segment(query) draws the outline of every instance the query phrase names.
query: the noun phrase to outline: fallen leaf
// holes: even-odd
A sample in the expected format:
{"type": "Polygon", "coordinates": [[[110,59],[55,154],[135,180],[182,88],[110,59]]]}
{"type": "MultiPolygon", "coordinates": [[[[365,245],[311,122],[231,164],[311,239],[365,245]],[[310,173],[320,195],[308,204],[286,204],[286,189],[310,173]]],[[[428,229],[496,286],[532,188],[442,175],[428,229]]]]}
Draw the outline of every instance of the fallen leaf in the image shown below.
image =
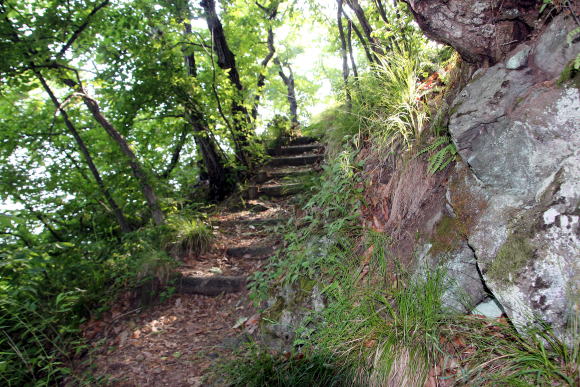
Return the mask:
{"type": "Polygon", "coordinates": [[[374,249],[374,245],[370,245],[364,253],[363,255],[363,259],[361,263],[363,265],[368,265],[370,262],[374,249]]]}
{"type": "Polygon", "coordinates": [[[261,318],[260,314],[258,313],[252,316],[244,323],[244,327],[245,327],[247,332],[251,334],[255,332],[258,327],[259,322],[261,318]]]}
{"type": "Polygon", "coordinates": [[[236,322],[232,328],[235,329],[236,329],[242,326],[249,318],[247,317],[240,317],[236,322]]]}

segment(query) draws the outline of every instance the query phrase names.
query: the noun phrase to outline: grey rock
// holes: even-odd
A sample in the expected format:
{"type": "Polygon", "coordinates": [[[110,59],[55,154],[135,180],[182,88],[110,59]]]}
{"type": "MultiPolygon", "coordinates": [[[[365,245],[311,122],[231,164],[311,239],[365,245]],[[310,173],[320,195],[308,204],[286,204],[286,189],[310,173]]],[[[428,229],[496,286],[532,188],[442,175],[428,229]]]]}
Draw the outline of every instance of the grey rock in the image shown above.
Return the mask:
{"type": "MultiPolygon", "coordinates": [[[[579,240],[580,152],[580,97],[577,87],[570,83],[559,86],[553,81],[580,49],[580,44],[567,45],[565,35],[571,25],[570,21],[560,14],[534,43],[517,48],[507,64],[499,63],[475,76],[454,101],[449,129],[462,159],[468,164],[472,176],[465,177],[463,184],[469,192],[485,201],[472,226],[468,238],[486,285],[519,330],[542,321],[552,325],[558,337],[570,343],[572,335],[569,322],[580,314],[580,244],[579,240]],[[519,53],[528,51],[530,66],[522,66],[524,55],[519,53]]],[[[455,208],[456,202],[452,191],[448,202],[455,208]]]]}
{"type": "Polygon", "coordinates": [[[522,45],[515,54],[508,59],[506,63],[506,69],[513,70],[521,69],[526,66],[531,47],[526,45],[522,45]]]}
{"type": "Polygon", "coordinates": [[[418,24],[425,33],[434,40],[453,46],[465,60],[472,63],[488,61],[494,63],[502,59],[514,46],[516,42],[520,42],[527,37],[527,31],[534,28],[532,20],[537,20],[538,7],[532,5],[528,2],[514,2],[497,7],[493,3],[479,0],[409,0],[405,2],[410,6],[418,24]]]}
{"type": "Polygon", "coordinates": [[[427,244],[422,247],[418,259],[419,264],[415,271],[415,278],[420,277],[426,278],[429,273],[433,272],[433,268],[438,267],[444,270],[445,278],[443,282],[444,290],[441,298],[442,306],[445,310],[461,313],[469,313],[473,308],[476,305],[488,296],[483,284],[483,280],[478,271],[477,264],[474,253],[465,242],[459,248],[454,251],[448,253],[440,254],[434,257],[428,254],[431,245],[427,244]]]}
{"type": "Polygon", "coordinates": [[[580,42],[577,41],[571,45],[566,42],[567,34],[577,26],[572,18],[567,18],[561,15],[550,24],[545,32],[540,37],[538,42],[533,50],[532,58],[534,65],[547,74],[549,79],[558,77],[565,66],[579,54],[580,50],[580,42]]]}
{"type": "Polygon", "coordinates": [[[484,301],[478,304],[471,312],[471,314],[476,315],[481,315],[487,318],[493,318],[493,319],[501,317],[503,313],[503,311],[499,303],[495,299],[491,298],[484,301]]]}

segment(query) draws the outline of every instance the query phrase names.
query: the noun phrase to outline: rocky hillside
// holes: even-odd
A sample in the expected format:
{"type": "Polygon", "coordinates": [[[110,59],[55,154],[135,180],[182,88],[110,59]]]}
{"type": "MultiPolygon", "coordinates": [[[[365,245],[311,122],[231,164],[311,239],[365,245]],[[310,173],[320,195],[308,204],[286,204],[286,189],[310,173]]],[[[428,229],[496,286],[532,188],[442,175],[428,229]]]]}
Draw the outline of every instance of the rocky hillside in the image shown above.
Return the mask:
{"type": "Polygon", "coordinates": [[[571,33],[579,25],[570,9],[552,9],[550,15],[539,15],[534,1],[505,2],[494,6],[492,2],[450,0],[443,3],[436,1],[408,1],[419,24],[430,37],[453,46],[469,64],[470,79],[448,104],[448,126],[461,159],[450,175],[445,187],[446,206],[426,222],[436,224],[430,241],[416,250],[434,262],[443,258],[435,251],[437,228],[458,229],[460,235],[447,259],[449,268],[457,274],[460,286],[469,293],[473,307],[490,292],[517,328],[541,321],[549,323],[560,337],[570,340],[580,312],[580,248],[579,238],[580,154],[580,104],[578,82],[573,63],[580,51],[579,38],[571,33]]]}

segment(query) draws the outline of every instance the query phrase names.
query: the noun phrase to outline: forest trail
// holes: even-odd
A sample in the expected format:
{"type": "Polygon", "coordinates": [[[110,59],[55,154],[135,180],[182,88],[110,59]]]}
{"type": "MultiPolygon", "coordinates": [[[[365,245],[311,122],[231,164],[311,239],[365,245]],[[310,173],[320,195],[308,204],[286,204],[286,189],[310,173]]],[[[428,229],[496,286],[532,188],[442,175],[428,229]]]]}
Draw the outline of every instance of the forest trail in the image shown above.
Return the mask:
{"type": "MultiPolygon", "coordinates": [[[[246,193],[248,200],[240,203],[228,201],[215,213],[211,220],[216,238],[211,250],[200,257],[186,259],[179,269],[181,276],[175,287],[175,293],[165,301],[150,308],[113,313],[109,321],[93,322],[92,327],[101,323],[100,334],[91,334],[90,329],[85,329],[85,336],[89,337],[92,350],[80,361],[83,365],[78,367],[97,381],[112,386],[186,386],[219,385],[219,380],[208,383],[205,378],[208,371],[217,361],[226,357],[243,344],[256,329],[260,318],[249,299],[246,284],[247,277],[267,264],[267,260],[282,246],[282,235],[275,231],[277,226],[287,222],[293,213],[293,196],[301,190],[300,177],[317,169],[318,162],[323,158],[323,147],[311,138],[299,137],[288,144],[270,152],[272,158],[266,166],[258,172],[246,193]]],[[[79,377],[86,379],[86,374],[79,377]]]]}

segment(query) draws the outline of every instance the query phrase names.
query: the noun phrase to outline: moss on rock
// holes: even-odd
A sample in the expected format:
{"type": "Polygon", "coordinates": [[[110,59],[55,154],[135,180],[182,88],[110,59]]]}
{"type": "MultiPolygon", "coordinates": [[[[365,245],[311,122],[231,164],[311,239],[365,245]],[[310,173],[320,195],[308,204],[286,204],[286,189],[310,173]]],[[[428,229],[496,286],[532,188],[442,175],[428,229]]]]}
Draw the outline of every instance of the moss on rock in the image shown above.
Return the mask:
{"type": "Polygon", "coordinates": [[[492,262],[486,275],[492,280],[496,282],[510,283],[514,281],[519,271],[525,267],[533,258],[534,254],[534,248],[527,236],[515,233],[509,236],[505,243],[501,247],[496,257],[492,262]]]}

